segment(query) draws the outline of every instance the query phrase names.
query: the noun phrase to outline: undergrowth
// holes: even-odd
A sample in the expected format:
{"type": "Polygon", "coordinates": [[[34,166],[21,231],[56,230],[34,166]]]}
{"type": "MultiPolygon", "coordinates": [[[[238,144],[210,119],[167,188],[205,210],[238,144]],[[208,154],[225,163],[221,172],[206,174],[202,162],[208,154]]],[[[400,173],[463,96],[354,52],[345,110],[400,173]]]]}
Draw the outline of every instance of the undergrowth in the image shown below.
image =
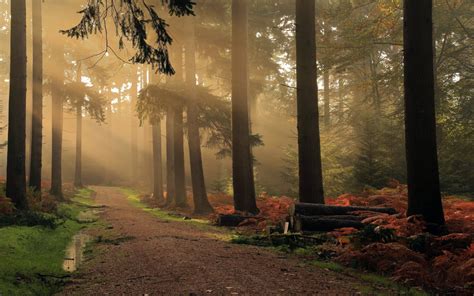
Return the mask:
{"type": "Polygon", "coordinates": [[[54,213],[31,212],[18,213],[8,217],[4,216],[0,219],[4,225],[0,229],[0,295],[51,295],[59,291],[69,276],[62,268],[66,248],[74,235],[87,226],[78,219],[79,215],[88,210],[87,204],[91,204],[91,191],[81,190],[71,198],[71,202],[59,203],[54,213]]]}
{"type": "MultiPolygon", "coordinates": [[[[266,248],[304,259],[307,264],[318,268],[332,271],[358,279],[361,283],[356,288],[364,295],[383,295],[389,291],[389,294],[395,293],[398,295],[409,295],[416,296],[427,295],[426,293],[416,288],[409,288],[398,284],[384,276],[371,273],[362,272],[355,269],[346,267],[330,260],[336,255],[328,245],[335,243],[334,239],[325,233],[310,235],[291,234],[255,235],[236,235],[231,239],[231,243],[252,245],[266,248]]],[[[373,229],[367,229],[363,235],[370,237],[374,235],[373,229]]],[[[383,240],[391,236],[388,234],[384,234],[379,237],[373,237],[374,240],[383,240]]]]}

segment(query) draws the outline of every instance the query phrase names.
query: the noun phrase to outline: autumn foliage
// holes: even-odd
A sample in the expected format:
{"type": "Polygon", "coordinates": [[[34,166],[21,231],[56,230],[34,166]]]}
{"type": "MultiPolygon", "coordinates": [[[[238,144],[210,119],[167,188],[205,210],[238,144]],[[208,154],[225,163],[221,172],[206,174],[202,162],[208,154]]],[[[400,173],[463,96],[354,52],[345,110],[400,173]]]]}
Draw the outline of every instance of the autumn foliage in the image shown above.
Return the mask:
{"type": "MultiPolygon", "coordinates": [[[[393,182],[390,187],[379,190],[368,190],[358,195],[344,194],[336,198],[326,198],[326,204],[346,206],[373,206],[394,208],[400,213],[392,215],[366,211],[357,213],[366,218],[362,221],[369,226],[360,231],[352,228],[339,229],[330,233],[336,242],[331,248],[334,254],[333,259],[347,266],[368,270],[384,274],[403,284],[422,287],[436,292],[472,295],[474,287],[474,202],[454,197],[444,197],[443,202],[446,221],[446,228],[443,234],[436,236],[428,233],[426,224],[420,216],[406,216],[407,202],[407,193],[406,186],[393,182]]],[[[294,200],[287,197],[274,197],[263,194],[258,197],[257,202],[261,211],[259,215],[249,218],[239,225],[238,230],[244,232],[252,231],[262,232],[266,226],[284,221],[288,213],[288,209],[294,200]]],[[[217,214],[229,214],[234,213],[231,196],[213,194],[210,198],[216,212],[208,218],[214,220],[217,214]]]]}

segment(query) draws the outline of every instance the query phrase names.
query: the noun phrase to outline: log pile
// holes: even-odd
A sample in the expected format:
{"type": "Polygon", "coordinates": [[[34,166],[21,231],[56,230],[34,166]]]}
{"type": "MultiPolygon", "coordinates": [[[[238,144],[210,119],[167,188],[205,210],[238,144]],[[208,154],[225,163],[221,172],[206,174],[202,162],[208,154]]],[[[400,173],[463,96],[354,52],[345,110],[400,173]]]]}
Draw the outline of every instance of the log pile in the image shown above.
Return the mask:
{"type": "Polygon", "coordinates": [[[289,217],[290,227],[292,231],[297,232],[308,231],[306,232],[325,231],[331,231],[340,228],[350,227],[358,229],[363,228],[365,224],[361,222],[368,217],[363,213],[372,213],[393,215],[397,213],[395,209],[391,208],[379,207],[342,206],[336,206],[319,204],[299,203],[295,203],[289,210],[289,217]]]}

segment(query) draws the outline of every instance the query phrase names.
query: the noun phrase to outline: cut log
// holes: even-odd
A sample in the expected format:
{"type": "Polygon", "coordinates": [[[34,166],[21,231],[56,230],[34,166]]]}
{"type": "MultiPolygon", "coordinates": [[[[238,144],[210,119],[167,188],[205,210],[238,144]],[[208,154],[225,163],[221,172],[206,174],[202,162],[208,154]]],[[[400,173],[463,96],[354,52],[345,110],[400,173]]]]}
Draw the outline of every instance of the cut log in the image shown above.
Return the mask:
{"type": "Polygon", "coordinates": [[[227,215],[223,214],[219,214],[217,218],[217,225],[221,226],[234,227],[238,226],[241,223],[250,217],[234,214],[229,214],[227,215]]]}
{"type": "Polygon", "coordinates": [[[308,216],[331,215],[346,215],[354,211],[368,211],[391,214],[396,214],[397,212],[394,208],[378,207],[371,207],[349,206],[336,206],[319,204],[301,203],[296,203],[290,207],[290,216],[301,215],[308,216]]]}
{"type": "Polygon", "coordinates": [[[356,221],[361,222],[366,218],[365,216],[349,215],[319,215],[317,216],[312,216],[310,217],[322,219],[343,220],[356,221]]]}
{"type": "Polygon", "coordinates": [[[364,227],[363,223],[359,221],[339,219],[333,218],[328,218],[324,216],[304,216],[300,215],[298,216],[294,216],[294,232],[309,231],[331,231],[339,228],[350,227],[359,229],[364,227]]]}

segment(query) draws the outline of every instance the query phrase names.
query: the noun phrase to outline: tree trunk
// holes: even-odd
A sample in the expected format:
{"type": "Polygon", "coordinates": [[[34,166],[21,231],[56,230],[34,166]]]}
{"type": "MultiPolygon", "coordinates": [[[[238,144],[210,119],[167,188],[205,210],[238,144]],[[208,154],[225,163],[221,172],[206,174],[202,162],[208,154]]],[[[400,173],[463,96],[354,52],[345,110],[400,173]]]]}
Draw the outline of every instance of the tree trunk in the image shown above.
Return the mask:
{"type": "Polygon", "coordinates": [[[7,164],[7,175],[6,194],[13,202],[18,209],[24,209],[28,208],[26,196],[25,148],[26,126],[26,77],[27,73],[26,46],[26,5],[25,0],[16,0],[11,2],[11,28],[10,61],[11,65],[10,72],[9,112],[8,123],[8,141],[7,164]]]}
{"type": "MultiPolygon", "coordinates": [[[[185,174],[184,151],[183,107],[179,102],[173,106],[174,110],[173,125],[174,137],[173,135],[174,165],[174,196],[175,206],[180,207],[187,207],[186,193],[185,174]]],[[[174,66],[177,74],[174,77],[177,83],[184,83],[183,78],[183,45],[178,44],[174,53],[174,66]]]]}
{"type": "Polygon", "coordinates": [[[338,112],[339,122],[343,123],[342,122],[344,119],[344,82],[342,78],[338,79],[338,93],[339,105],[338,112]]]}
{"type": "Polygon", "coordinates": [[[143,173],[143,182],[144,180],[146,190],[153,190],[153,162],[152,158],[153,158],[152,152],[153,146],[153,129],[150,123],[147,121],[143,123],[143,135],[144,133],[143,142],[143,169],[142,167],[143,173]]]}
{"type": "Polygon", "coordinates": [[[232,159],[234,202],[235,210],[247,212],[255,214],[259,212],[256,203],[255,189],[253,171],[253,164],[250,143],[250,130],[248,98],[248,58],[247,54],[248,40],[248,0],[233,0],[232,3],[232,159]]]}
{"type": "Polygon", "coordinates": [[[331,123],[330,104],[330,83],[329,79],[330,79],[329,67],[325,65],[324,70],[323,76],[324,88],[324,124],[327,129],[330,125],[331,123]]]}
{"type": "Polygon", "coordinates": [[[105,184],[111,185],[112,179],[113,164],[114,152],[113,154],[114,148],[114,141],[112,123],[112,117],[113,113],[112,110],[112,106],[111,99],[112,101],[111,93],[110,89],[108,90],[107,103],[106,116],[105,116],[107,124],[106,129],[106,135],[107,143],[106,145],[109,152],[106,156],[106,160],[107,162],[105,166],[105,177],[104,175],[105,184]]]}
{"type": "Polygon", "coordinates": [[[184,140],[183,123],[183,109],[180,105],[175,112],[174,121],[174,140],[175,180],[175,206],[180,207],[186,207],[187,205],[186,197],[185,178],[184,155],[184,145],[183,138],[184,140]]]}
{"type": "Polygon", "coordinates": [[[299,199],[301,202],[316,203],[324,203],[323,184],[322,175],[318,109],[316,65],[315,16],[315,5],[314,1],[300,0],[296,0],[296,40],[297,62],[297,111],[299,170],[299,199]]]}
{"type": "Polygon", "coordinates": [[[137,81],[137,72],[135,67],[132,67],[131,81],[132,85],[131,90],[131,99],[130,106],[131,114],[130,118],[131,132],[131,143],[130,141],[131,147],[131,184],[134,185],[137,183],[138,167],[138,151],[137,147],[138,139],[138,123],[137,119],[135,115],[135,108],[138,94],[137,91],[138,82],[137,81]]]}
{"type": "Polygon", "coordinates": [[[83,106],[79,105],[76,108],[76,150],[75,169],[74,186],[78,188],[79,188],[83,187],[82,178],[82,107],[83,106]]]}
{"type": "Polygon", "coordinates": [[[155,199],[159,202],[164,202],[163,192],[162,161],[162,155],[161,132],[161,121],[159,118],[153,122],[152,129],[153,154],[153,195],[155,199]]]}
{"type": "Polygon", "coordinates": [[[60,92],[59,88],[61,84],[62,75],[56,78],[53,78],[54,81],[53,86],[51,93],[52,99],[52,157],[51,170],[52,168],[51,177],[51,194],[61,199],[63,195],[62,192],[62,154],[63,120],[63,99],[60,92]]]}
{"type": "Polygon", "coordinates": [[[175,113],[173,107],[168,107],[167,111],[166,124],[166,164],[167,172],[166,185],[167,195],[166,204],[169,205],[173,204],[175,196],[175,169],[174,138],[174,119],[175,113]]]}
{"type": "Polygon", "coordinates": [[[42,124],[43,114],[43,56],[42,33],[42,1],[38,0],[33,0],[32,5],[33,35],[33,65],[32,76],[33,86],[32,119],[31,152],[29,186],[33,188],[36,192],[41,192],[42,170],[42,139],[43,128],[42,124]]]}
{"type": "Polygon", "coordinates": [[[194,93],[196,82],[195,41],[195,27],[194,19],[190,18],[188,21],[188,28],[189,32],[185,52],[186,82],[191,103],[187,107],[188,139],[190,163],[192,184],[194,207],[194,212],[200,214],[212,212],[213,210],[209,202],[206,189],[201,150],[201,146],[198,121],[198,109],[195,103],[192,102],[196,100],[194,93]]]}
{"type": "Polygon", "coordinates": [[[433,56],[434,52],[432,38],[432,0],[404,0],[404,57],[405,117],[406,149],[407,164],[408,196],[408,215],[421,214],[427,222],[441,225],[445,223],[439,185],[439,178],[437,154],[434,85],[433,56]]]}
{"type": "Polygon", "coordinates": [[[378,116],[382,115],[380,114],[381,108],[381,96],[379,88],[379,83],[378,79],[377,66],[375,62],[374,54],[372,52],[370,55],[370,68],[373,97],[373,102],[375,107],[375,111],[377,115],[376,119],[374,120],[378,120],[378,116]]]}
{"type": "MultiPolygon", "coordinates": [[[[83,187],[82,180],[82,98],[76,102],[76,150],[75,167],[74,186],[78,188],[83,187]]],[[[76,73],[76,82],[81,84],[81,62],[78,62],[76,73]]]]}

